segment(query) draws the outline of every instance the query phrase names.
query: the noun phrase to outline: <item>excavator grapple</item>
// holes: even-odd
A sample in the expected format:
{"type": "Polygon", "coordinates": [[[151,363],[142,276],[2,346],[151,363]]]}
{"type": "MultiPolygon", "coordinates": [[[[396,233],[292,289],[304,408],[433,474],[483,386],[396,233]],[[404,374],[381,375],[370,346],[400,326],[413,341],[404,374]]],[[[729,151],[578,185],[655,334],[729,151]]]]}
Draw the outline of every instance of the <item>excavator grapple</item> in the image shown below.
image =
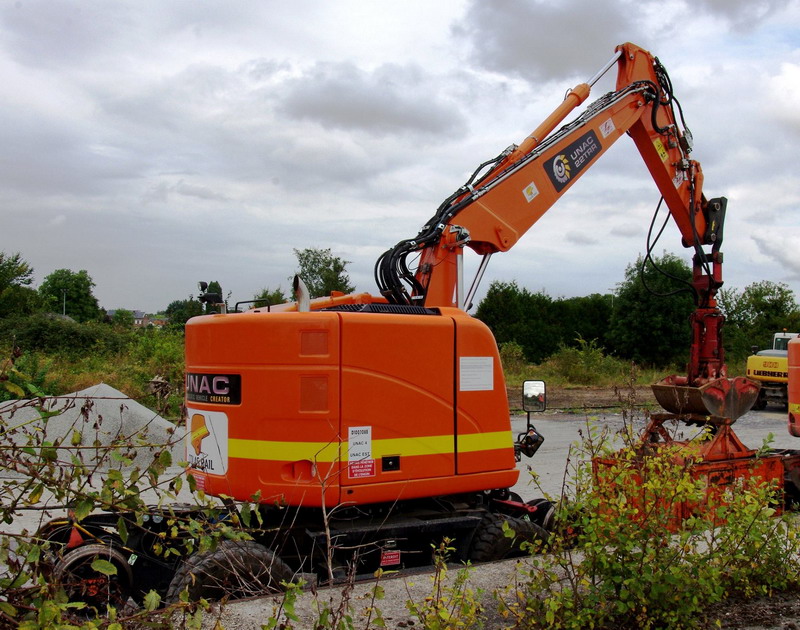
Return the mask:
{"type": "Polygon", "coordinates": [[[686,385],[686,377],[671,375],[652,385],[652,390],[658,403],[670,413],[679,415],[724,417],[734,421],[749,411],[758,397],[760,386],[758,382],[743,377],[715,379],[698,387],[686,385]]]}
{"type": "Polygon", "coordinates": [[[667,448],[674,461],[687,471],[692,480],[703,483],[705,490],[705,503],[699,504],[695,501],[666,499],[662,507],[669,508],[668,530],[674,531],[679,528],[682,521],[717,504],[725,492],[744,480],[754,479],[771,486],[789,502],[797,493],[798,468],[800,464],[800,452],[781,450],[761,452],[746,446],[734,432],[732,426],[738,418],[748,412],[757,399],[760,387],[759,383],[743,377],[714,379],[697,387],[687,385],[686,377],[672,375],[651,386],[657,401],[669,413],[652,413],[647,426],[640,436],[637,457],[633,460],[620,454],[609,457],[598,457],[593,460],[593,470],[596,482],[612,488],[616,471],[619,466],[640,466],[643,458],[667,448]],[[678,439],[675,429],[666,425],[681,422],[694,427],[703,427],[707,432],[706,438],[700,440],[678,439]]]}

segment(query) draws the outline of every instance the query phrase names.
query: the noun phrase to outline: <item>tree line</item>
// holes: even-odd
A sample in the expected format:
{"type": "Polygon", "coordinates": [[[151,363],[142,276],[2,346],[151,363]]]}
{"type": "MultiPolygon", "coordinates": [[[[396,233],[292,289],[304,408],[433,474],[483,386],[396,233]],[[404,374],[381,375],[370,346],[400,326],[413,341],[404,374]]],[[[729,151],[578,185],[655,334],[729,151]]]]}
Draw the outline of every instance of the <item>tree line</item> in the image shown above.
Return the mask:
{"type": "MultiPolygon", "coordinates": [[[[695,307],[691,287],[691,270],[685,260],[665,252],[661,257],[639,258],[626,268],[624,277],[613,293],[567,298],[554,298],[542,291],[534,292],[513,282],[493,282],[478,307],[475,315],[492,329],[498,344],[512,342],[519,345],[528,361],[537,364],[563,347],[578,347],[581,343],[595,342],[605,353],[651,366],[666,366],[687,361],[690,342],[689,318],[695,307]]],[[[59,269],[46,276],[38,289],[32,288],[33,270],[20,253],[8,254],[0,252],[0,320],[46,312],[66,315],[79,322],[108,320],[121,326],[131,326],[132,316],[129,311],[120,310],[110,319],[99,306],[93,291],[95,284],[86,270],[59,269]]],[[[800,312],[793,291],[784,284],[766,280],[751,284],[742,290],[724,287],[718,294],[718,303],[726,319],[724,342],[728,360],[741,360],[749,354],[753,346],[768,347],[773,333],[784,330],[800,332],[800,312]]],[[[347,271],[348,261],[333,255],[329,249],[294,250],[297,261],[297,272],[304,280],[313,298],[328,295],[333,291],[354,292],[347,271]]],[[[173,326],[182,327],[189,318],[210,311],[214,306],[201,304],[191,293],[187,298],[172,301],[164,310],[173,326]]],[[[291,297],[280,287],[264,287],[252,296],[255,305],[282,303],[291,297]]],[[[224,296],[221,284],[212,280],[206,291],[224,296]]]]}
{"type": "MultiPolygon", "coordinates": [[[[625,276],[613,293],[569,298],[554,298],[543,292],[532,292],[514,282],[493,282],[475,314],[491,328],[499,345],[511,342],[519,345],[528,361],[537,364],[564,347],[577,347],[586,342],[594,342],[606,353],[647,366],[662,367],[686,362],[691,341],[689,318],[695,308],[691,285],[692,273],[686,261],[670,253],[646,261],[641,257],[626,267],[625,276]]],[[[726,319],[723,334],[727,361],[740,361],[747,357],[754,345],[760,349],[770,346],[773,333],[783,331],[800,332],[800,312],[793,291],[784,284],[770,281],[761,281],[748,285],[745,289],[723,288],[718,293],[718,305],[726,319]]]]}
{"type": "MultiPolygon", "coordinates": [[[[311,297],[324,297],[335,291],[350,293],[355,290],[346,271],[346,267],[350,262],[332,254],[331,249],[306,248],[302,250],[293,249],[297,262],[297,274],[302,278],[308,289],[311,297]]],[[[209,304],[203,305],[191,295],[187,299],[175,300],[167,306],[165,313],[171,322],[182,326],[191,317],[212,311],[215,307],[209,304]]],[[[276,288],[264,287],[253,295],[252,299],[245,302],[247,306],[263,306],[280,304],[292,299],[284,290],[281,285],[276,288]]],[[[209,283],[206,292],[219,294],[228,307],[229,296],[224,295],[220,284],[215,281],[209,283]]],[[[294,276],[287,279],[291,282],[294,276]]]]}
{"type": "MultiPolygon", "coordinates": [[[[37,290],[32,287],[34,270],[19,252],[11,254],[0,252],[0,319],[29,316],[39,313],[53,313],[68,317],[80,323],[106,321],[125,327],[133,325],[133,314],[128,309],[117,309],[111,318],[100,306],[94,294],[95,283],[86,270],[74,271],[67,269],[58,269],[46,276],[37,290]]],[[[298,265],[297,272],[304,280],[313,298],[328,295],[332,291],[352,292],[354,288],[345,269],[350,262],[333,255],[330,249],[307,248],[302,250],[294,250],[298,265]]],[[[190,317],[210,312],[214,309],[213,305],[204,305],[190,293],[187,298],[174,300],[167,305],[163,312],[174,326],[183,326],[190,317]]],[[[280,286],[274,289],[264,288],[253,295],[253,302],[261,305],[282,303],[289,298],[280,286]]],[[[208,284],[207,292],[224,295],[219,281],[213,281],[208,284]]]]}

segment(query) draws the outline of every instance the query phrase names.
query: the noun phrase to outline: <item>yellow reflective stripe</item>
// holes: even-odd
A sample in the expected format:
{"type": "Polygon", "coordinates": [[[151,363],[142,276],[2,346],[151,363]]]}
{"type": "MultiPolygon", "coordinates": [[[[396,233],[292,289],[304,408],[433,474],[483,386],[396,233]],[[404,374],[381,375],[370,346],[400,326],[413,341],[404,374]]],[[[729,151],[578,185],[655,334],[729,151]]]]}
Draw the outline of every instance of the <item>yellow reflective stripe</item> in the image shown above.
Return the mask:
{"type": "Polygon", "coordinates": [[[789,406],[789,412],[800,415],[800,404],[796,403],[791,403],[789,406]]]}
{"type": "MultiPolygon", "coordinates": [[[[347,461],[347,443],[298,442],[280,441],[265,441],[241,439],[230,439],[228,445],[230,457],[259,460],[292,461],[307,460],[322,462],[347,461]],[[341,457],[337,454],[341,447],[341,457]]],[[[408,438],[393,438],[372,440],[372,458],[378,458],[389,455],[418,456],[452,454],[454,450],[453,435],[439,435],[408,438]]],[[[486,433],[458,435],[458,452],[476,452],[497,449],[510,448],[513,442],[510,431],[499,431],[486,433]]]]}
{"type": "Polygon", "coordinates": [[[373,439],[372,450],[374,459],[389,455],[401,455],[410,456],[450,454],[454,453],[454,439],[452,435],[440,435],[436,436],[422,436],[410,438],[373,439]]]}
{"type": "Polygon", "coordinates": [[[513,439],[510,431],[501,431],[497,432],[458,435],[458,448],[459,452],[473,452],[490,450],[507,448],[511,448],[513,444],[513,439]]]}
{"type": "Polygon", "coordinates": [[[338,455],[339,442],[300,442],[278,441],[266,441],[242,439],[229,439],[228,445],[229,457],[258,460],[295,461],[306,460],[318,462],[333,462],[341,459],[338,455]]]}

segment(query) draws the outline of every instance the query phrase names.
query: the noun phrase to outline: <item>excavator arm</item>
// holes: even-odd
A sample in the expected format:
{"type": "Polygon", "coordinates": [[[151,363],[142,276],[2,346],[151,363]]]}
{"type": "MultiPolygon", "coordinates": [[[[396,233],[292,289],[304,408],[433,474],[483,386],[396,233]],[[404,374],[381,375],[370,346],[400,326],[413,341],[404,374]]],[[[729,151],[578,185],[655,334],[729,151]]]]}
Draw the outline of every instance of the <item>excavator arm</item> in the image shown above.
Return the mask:
{"type": "Polygon", "coordinates": [[[674,384],[698,386],[725,376],[721,337],[722,316],[716,306],[715,293],[722,284],[720,248],[726,203],[725,198],[706,200],[702,191],[703,176],[700,164],[690,158],[692,136],[675,114],[681,110],[673,95],[669,77],[660,62],[647,51],[628,42],[616,48],[614,57],[591,79],[568,92],[563,103],[518,146],[512,145],[497,157],[481,165],[466,184],[445,200],[415,238],[401,241],[381,257],[376,264],[376,280],[383,296],[391,303],[424,306],[454,306],[468,308],[490,256],[510,249],[623,134],[632,137],[682,236],[683,246],[694,248],[692,284],[698,308],[692,319],[693,339],[687,377],[674,384]],[[616,90],[596,100],[574,119],[556,130],[566,117],[588,98],[592,85],[616,63],[618,70],[616,90]],[[462,254],[465,246],[484,256],[474,283],[467,293],[463,288],[462,254]],[[414,271],[407,261],[418,257],[414,271]]]}

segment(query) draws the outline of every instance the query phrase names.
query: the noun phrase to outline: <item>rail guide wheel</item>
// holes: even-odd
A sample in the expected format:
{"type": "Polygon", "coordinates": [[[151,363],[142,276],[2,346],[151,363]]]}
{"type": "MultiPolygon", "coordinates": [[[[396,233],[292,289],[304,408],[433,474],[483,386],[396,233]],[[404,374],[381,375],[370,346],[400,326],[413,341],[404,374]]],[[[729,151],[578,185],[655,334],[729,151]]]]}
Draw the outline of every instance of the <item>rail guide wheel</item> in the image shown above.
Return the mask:
{"type": "Polygon", "coordinates": [[[87,606],[86,612],[95,612],[102,615],[111,607],[122,610],[128,603],[133,591],[133,577],[131,567],[125,554],[112,546],[99,543],[82,545],[67,552],[58,560],[53,570],[53,580],[64,589],[70,602],[85,602],[87,606]]]}

